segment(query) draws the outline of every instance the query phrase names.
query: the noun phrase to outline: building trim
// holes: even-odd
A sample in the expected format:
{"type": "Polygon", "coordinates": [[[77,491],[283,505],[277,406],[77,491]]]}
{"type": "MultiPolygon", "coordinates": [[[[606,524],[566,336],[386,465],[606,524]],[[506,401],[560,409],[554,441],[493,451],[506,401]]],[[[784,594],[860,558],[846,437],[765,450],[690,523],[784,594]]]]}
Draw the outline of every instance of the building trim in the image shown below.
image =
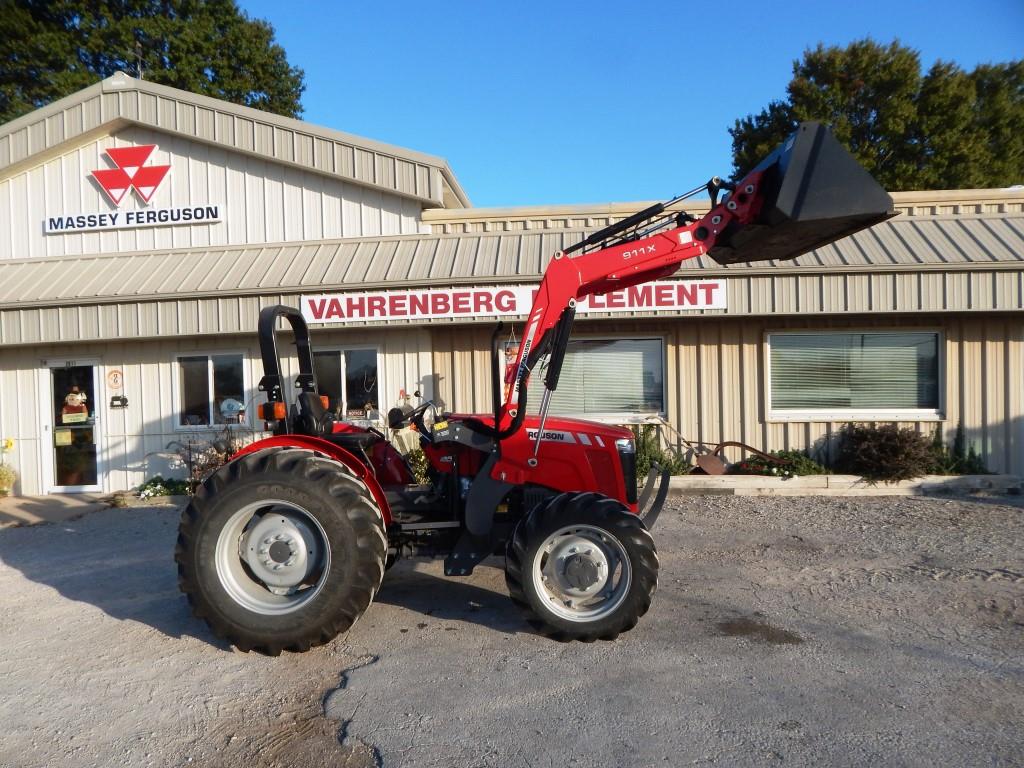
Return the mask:
{"type": "MultiPolygon", "coordinates": [[[[818,317],[864,315],[976,314],[997,313],[1012,316],[1024,311],[1024,273],[959,273],[936,274],[937,284],[923,289],[918,274],[894,275],[889,283],[877,283],[871,288],[872,275],[857,275],[859,282],[851,287],[847,275],[820,275],[812,281],[795,276],[761,277],[754,286],[729,285],[729,309],[696,311],[680,314],[647,312],[591,313],[579,322],[611,319],[620,322],[645,319],[697,322],[733,317],[818,317]],[[842,303],[826,308],[820,306],[821,295],[844,294],[842,303]],[[983,291],[977,287],[1001,277],[1008,278],[983,291]],[[975,297],[972,306],[962,306],[963,297],[975,297]]],[[[206,297],[156,301],[135,301],[112,304],[90,304],[76,301],[67,305],[0,311],[0,346],[15,346],[170,337],[200,337],[255,333],[260,308],[274,304],[299,305],[301,293],[263,294],[206,297]]],[[[497,323],[497,316],[482,316],[469,319],[354,321],[344,325],[312,325],[314,330],[408,327],[423,328],[497,323]]],[[[524,317],[503,317],[506,322],[520,322],[524,317]]]]}
{"type": "MultiPolygon", "coordinates": [[[[571,221],[587,221],[586,226],[602,226],[621,219],[660,201],[636,201],[588,204],[452,209],[435,208],[423,210],[423,221],[433,227],[436,233],[472,231],[497,231],[566,228],[572,227],[571,221]]],[[[976,213],[1019,213],[1024,211],[1024,186],[1001,189],[932,190],[891,192],[895,209],[904,216],[962,215],[976,213]]],[[[710,211],[710,202],[705,199],[691,199],[666,209],[672,211],[685,210],[697,216],[710,211]]]]}
{"type": "MultiPolygon", "coordinates": [[[[784,273],[761,270],[740,273],[705,271],[696,274],[678,273],[669,279],[725,279],[738,281],[756,278],[791,279],[805,277],[834,277],[876,275],[894,276],[899,279],[911,279],[920,274],[952,274],[1011,278],[1005,287],[1012,287],[1013,277],[1024,274],[1024,265],[1012,263],[992,263],[981,269],[979,264],[925,265],[909,269],[905,265],[880,267],[862,266],[831,270],[824,268],[811,268],[788,270],[784,273]]],[[[159,301],[178,301],[238,297],[259,297],[268,295],[268,286],[227,290],[175,291],[149,294],[84,297],[80,296],[0,304],[0,312],[55,308],[68,308],[70,304],[77,306],[122,306],[159,301]]],[[[406,288],[452,288],[468,286],[520,285],[538,282],[539,274],[484,280],[476,278],[443,278],[419,280],[405,284],[406,288]]],[[[395,283],[386,280],[364,283],[342,284],[325,283],[314,286],[276,286],[275,290],[300,290],[304,293],[350,293],[394,289],[395,283]]],[[[980,308],[964,304],[944,311],[972,311],[980,308]]],[[[735,311],[710,310],[694,310],[706,314],[736,314],[735,311]]],[[[1018,305],[999,307],[999,311],[1018,311],[1024,308],[1018,305]]],[[[613,316],[608,313],[588,313],[587,318],[613,316]]],[[[296,301],[300,294],[294,293],[296,301]]],[[[387,322],[400,322],[392,319],[387,322]]]]}
{"type": "MultiPolygon", "coordinates": [[[[534,233],[390,236],[107,254],[23,259],[0,261],[0,309],[21,309],[186,298],[259,296],[269,292],[325,292],[372,290],[400,284],[411,288],[489,284],[518,284],[538,281],[551,254],[584,236],[587,229],[534,233]],[[81,281],[63,279],[68,264],[89,275],[81,281]]],[[[889,221],[788,262],[721,266],[706,256],[683,262],[675,276],[682,278],[742,280],[812,278],[856,280],[886,279],[897,274],[921,281],[936,274],[1000,275],[998,293],[1008,299],[1020,293],[1018,276],[1024,273],[1024,215],[991,214],[970,216],[943,216],[889,221]]],[[[950,302],[943,312],[978,309],[973,292],[950,302]]],[[[819,303],[822,311],[840,300],[832,296],[819,303]]],[[[1014,300],[1006,308],[1019,308],[1014,300]]]]}
{"type": "Polygon", "coordinates": [[[472,205],[445,159],[390,145],[248,107],[138,79],[119,72],[102,81],[0,126],[0,179],[40,163],[68,146],[135,124],[190,139],[414,199],[433,206],[466,208],[472,205]]]}

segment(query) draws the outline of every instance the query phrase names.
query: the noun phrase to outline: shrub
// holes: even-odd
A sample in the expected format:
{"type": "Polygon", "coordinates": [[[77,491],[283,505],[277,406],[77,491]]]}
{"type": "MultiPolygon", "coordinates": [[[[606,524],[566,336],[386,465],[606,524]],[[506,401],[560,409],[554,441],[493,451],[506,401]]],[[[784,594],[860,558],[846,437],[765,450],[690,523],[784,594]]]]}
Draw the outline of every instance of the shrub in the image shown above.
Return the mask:
{"type": "Polygon", "coordinates": [[[162,476],[156,475],[148,480],[139,487],[138,495],[142,499],[167,496],[180,495],[186,495],[190,493],[190,489],[188,481],[179,479],[169,479],[165,480],[162,476]]]}
{"type": "Polygon", "coordinates": [[[425,484],[430,482],[428,474],[429,462],[425,454],[421,448],[415,448],[405,455],[414,476],[415,482],[419,484],[425,484]]]}
{"type": "Polygon", "coordinates": [[[14,469],[4,464],[0,464],[0,493],[9,492],[12,490],[17,479],[16,473],[14,469]]]}
{"type": "Polygon", "coordinates": [[[655,425],[644,424],[631,427],[635,437],[637,478],[642,483],[649,473],[652,463],[657,462],[663,469],[668,469],[671,475],[680,475],[685,474],[691,469],[688,461],[676,451],[663,449],[660,444],[659,435],[655,425]]]}
{"type": "Polygon", "coordinates": [[[184,441],[173,441],[167,445],[167,449],[174,451],[182,465],[187,468],[192,491],[207,478],[224,465],[240,450],[244,447],[252,437],[246,433],[226,427],[221,433],[210,440],[189,438],[184,441]]]}
{"type": "Polygon", "coordinates": [[[803,451],[791,450],[772,451],[770,455],[781,460],[781,463],[770,462],[763,458],[755,455],[747,458],[731,467],[732,472],[738,474],[760,475],[786,477],[829,474],[829,470],[812,459],[803,451]]]}
{"type": "Polygon", "coordinates": [[[841,471],[861,476],[870,483],[891,482],[916,478],[928,473],[932,466],[934,458],[931,441],[926,437],[909,428],[900,428],[891,424],[878,426],[847,424],[840,431],[840,446],[836,467],[841,471]]]}
{"type": "Polygon", "coordinates": [[[957,427],[951,448],[944,444],[941,426],[936,429],[931,443],[932,461],[929,471],[934,474],[947,475],[972,474],[988,474],[989,472],[981,457],[976,452],[973,443],[967,448],[962,422],[957,427]]]}

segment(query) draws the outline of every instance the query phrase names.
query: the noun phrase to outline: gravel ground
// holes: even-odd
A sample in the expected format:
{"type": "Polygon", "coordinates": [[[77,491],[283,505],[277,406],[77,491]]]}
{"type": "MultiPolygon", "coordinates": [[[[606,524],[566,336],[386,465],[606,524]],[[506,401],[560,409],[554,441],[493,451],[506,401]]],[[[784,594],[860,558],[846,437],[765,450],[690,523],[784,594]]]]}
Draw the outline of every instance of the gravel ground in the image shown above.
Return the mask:
{"type": "Polygon", "coordinates": [[[445,580],[438,562],[402,562],[389,573],[377,601],[347,636],[310,653],[273,659],[236,652],[218,643],[190,614],[177,588],[172,555],[178,512],[169,508],[110,509],[68,523],[0,531],[0,589],[5,607],[0,622],[0,766],[53,766],[430,766],[845,765],[1021,765],[1024,751],[1024,509],[999,499],[690,497],[666,509],[655,531],[663,569],[654,605],[637,629],[613,643],[558,644],[534,635],[507,601],[499,559],[487,562],[470,580],[445,580]]]}

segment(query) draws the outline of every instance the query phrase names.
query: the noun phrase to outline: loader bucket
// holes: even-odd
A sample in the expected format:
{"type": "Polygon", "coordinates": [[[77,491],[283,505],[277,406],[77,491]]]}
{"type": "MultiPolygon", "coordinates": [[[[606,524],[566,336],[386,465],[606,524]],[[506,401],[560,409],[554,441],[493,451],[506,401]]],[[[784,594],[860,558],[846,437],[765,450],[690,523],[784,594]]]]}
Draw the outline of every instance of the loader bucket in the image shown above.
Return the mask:
{"type": "MultiPolygon", "coordinates": [[[[776,260],[789,260],[896,215],[891,197],[823,125],[815,122],[804,122],[786,141],[754,169],[763,173],[761,185],[767,185],[763,206],[756,222],[731,232],[727,228],[708,254],[720,264],[776,260]]],[[[742,181],[733,195],[743,192],[742,181]]]]}

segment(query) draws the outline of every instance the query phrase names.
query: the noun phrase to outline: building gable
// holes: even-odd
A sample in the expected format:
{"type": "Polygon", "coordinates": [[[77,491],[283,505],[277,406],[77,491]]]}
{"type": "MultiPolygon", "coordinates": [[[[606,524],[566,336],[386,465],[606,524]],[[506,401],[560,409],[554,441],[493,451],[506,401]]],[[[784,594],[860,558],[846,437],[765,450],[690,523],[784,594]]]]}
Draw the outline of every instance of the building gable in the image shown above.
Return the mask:
{"type": "Polygon", "coordinates": [[[0,131],[0,178],[18,172],[24,164],[37,164],[36,158],[63,151],[62,145],[103,133],[111,133],[130,123],[235,151],[255,155],[389,193],[416,199],[424,205],[451,207],[469,206],[469,201],[444,159],[211,98],[130,77],[120,72],[96,84],[1,126],[0,131]]]}
{"type": "Polygon", "coordinates": [[[240,245],[420,233],[421,204],[414,199],[130,123],[112,134],[95,137],[0,180],[0,260],[197,247],[240,245]]]}

